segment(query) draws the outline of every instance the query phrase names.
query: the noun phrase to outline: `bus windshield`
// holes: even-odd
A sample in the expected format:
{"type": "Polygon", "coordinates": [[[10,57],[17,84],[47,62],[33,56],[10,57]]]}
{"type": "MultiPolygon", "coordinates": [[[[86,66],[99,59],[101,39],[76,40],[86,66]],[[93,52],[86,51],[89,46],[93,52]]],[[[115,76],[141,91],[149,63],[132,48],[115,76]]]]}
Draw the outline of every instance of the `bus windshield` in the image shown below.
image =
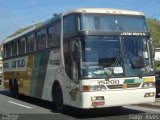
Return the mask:
{"type": "Polygon", "coordinates": [[[102,31],[119,31],[136,32],[146,32],[148,31],[145,20],[143,16],[138,16],[116,15],[110,15],[102,14],[98,15],[92,14],[85,14],[81,16],[81,20],[80,29],[83,30],[88,30],[93,31],[97,30],[102,31]]]}
{"type": "Polygon", "coordinates": [[[83,51],[82,68],[82,77],[85,78],[96,78],[117,77],[121,77],[128,76],[126,77],[137,76],[141,76],[145,75],[152,74],[153,70],[148,56],[147,43],[147,39],[146,39],[142,37],[108,37],[86,36],[84,40],[82,40],[83,51]]]}

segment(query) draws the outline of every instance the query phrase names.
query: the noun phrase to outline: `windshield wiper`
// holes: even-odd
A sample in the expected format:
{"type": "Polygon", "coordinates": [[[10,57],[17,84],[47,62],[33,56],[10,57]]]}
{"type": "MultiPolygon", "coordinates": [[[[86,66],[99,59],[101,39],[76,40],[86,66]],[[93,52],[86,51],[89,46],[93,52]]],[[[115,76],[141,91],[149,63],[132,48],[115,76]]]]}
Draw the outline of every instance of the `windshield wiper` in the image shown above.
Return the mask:
{"type": "Polygon", "coordinates": [[[120,53],[120,49],[118,49],[118,53],[114,64],[113,66],[121,66],[119,62],[120,62],[121,54],[120,53]]]}

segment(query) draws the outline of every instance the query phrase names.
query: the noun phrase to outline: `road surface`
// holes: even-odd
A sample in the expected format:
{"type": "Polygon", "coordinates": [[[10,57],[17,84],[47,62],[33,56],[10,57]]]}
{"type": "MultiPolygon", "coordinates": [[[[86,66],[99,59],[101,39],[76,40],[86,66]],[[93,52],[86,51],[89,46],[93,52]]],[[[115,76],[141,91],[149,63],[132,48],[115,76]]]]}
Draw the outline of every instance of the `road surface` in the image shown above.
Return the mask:
{"type": "Polygon", "coordinates": [[[66,112],[62,113],[57,112],[54,107],[54,106],[55,105],[50,102],[45,101],[36,99],[34,98],[22,96],[19,100],[15,99],[11,97],[10,96],[9,92],[1,91],[0,92],[0,112],[1,114],[0,119],[5,120],[7,119],[5,118],[11,118],[6,120],[8,120],[12,119],[17,120],[27,120],[31,119],[36,120],[74,120],[78,119],[85,120],[131,120],[141,120],[141,118],[148,120],[150,120],[149,117],[154,117],[154,120],[159,120],[160,118],[160,110],[155,108],[150,108],[135,106],[125,106],[121,108],[117,109],[107,109],[93,110],[89,110],[81,111],[81,110],[69,107],[66,112]]]}

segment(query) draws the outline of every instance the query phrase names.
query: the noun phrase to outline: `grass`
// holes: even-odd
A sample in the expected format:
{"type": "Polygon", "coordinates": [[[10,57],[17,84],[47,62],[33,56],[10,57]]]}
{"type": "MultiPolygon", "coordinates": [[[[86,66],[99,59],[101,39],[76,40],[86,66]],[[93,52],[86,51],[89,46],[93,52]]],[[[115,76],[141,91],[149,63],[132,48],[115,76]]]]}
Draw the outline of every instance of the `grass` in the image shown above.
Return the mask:
{"type": "Polygon", "coordinates": [[[148,28],[149,28],[151,32],[151,36],[154,42],[155,46],[156,47],[160,47],[160,21],[155,19],[147,19],[146,22],[147,20],[148,28]]]}

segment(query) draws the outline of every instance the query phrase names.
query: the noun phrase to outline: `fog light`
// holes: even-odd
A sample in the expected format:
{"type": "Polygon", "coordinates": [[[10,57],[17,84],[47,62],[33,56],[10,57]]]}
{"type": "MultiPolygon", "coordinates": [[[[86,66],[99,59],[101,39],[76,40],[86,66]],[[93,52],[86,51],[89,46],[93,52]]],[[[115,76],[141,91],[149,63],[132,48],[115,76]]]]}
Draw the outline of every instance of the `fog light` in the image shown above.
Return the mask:
{"type": "Polygon", "coordinates": [[[153,97],[155,95],[154,92],[150,92],[152,93],[145,93],[144,97],[153,97]]]}
{"type": "Polygon", "coordinates": [[[96,101],[96,97],[91,97],[91,101],[96,101]]]}
{"type": "Polygon", "coordinates": [[[145,97],[149,97],[149,95],[151,94],[147,93],[143,96],[145,97]]]}
{"type": "Polygon", "coordinates": [[[153,95],[154,97],[154,93],[150,93],[151,98],[153,95]]]}

